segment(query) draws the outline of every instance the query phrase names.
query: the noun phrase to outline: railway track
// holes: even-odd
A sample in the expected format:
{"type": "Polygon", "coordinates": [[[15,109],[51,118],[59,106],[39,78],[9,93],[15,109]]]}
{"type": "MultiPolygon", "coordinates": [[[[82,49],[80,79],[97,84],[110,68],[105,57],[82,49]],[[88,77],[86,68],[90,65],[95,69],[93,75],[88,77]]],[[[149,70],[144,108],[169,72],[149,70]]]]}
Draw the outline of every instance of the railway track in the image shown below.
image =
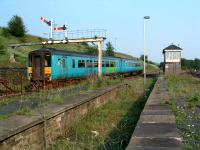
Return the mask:
{"type": "Polygon", "coordinates": [[[200,78],[200,71],[191,71],[188,73],[195,77],[200,78]]]}
{"type": "MultiPolygon", "coordinates": [[[[54,85],[50,83],[49,85],[47,84],[46,83],[45,87],[39,87],[35,89],[34,90],[29,87],[31,86],[27,86],[30,88],[25,87],[21,87],[23,86],[22,80],[21,82],[20,88],[17,92],[16,90],[11,87],[13,86],[8,86],[9,84],[7,80],[0,80],[0,84],[4,86],[7,89],[3,91],[1,89],[0,92],[0,99],[2,98],[6,98],[18,96],[25,95],[29,95],[34,92],[43,92],[44,90],[48,90],[54,88],[61,88],[66,87],[77,84],[81,82],[86,80],[90,80],[90,78],[77,78],[79,79],[74,79],[63,81],[57,83],[56,86],[52,86],[54,85]]],[[[126,75],[123,75],[123,78],[127,79],[125,80],[130,80],[136,77],[137,76],[143,76],[143,74],[136,74],[132,75],[128,74],[124,74],[126,75]]],[[[147,73],[146,76],[150,78],[152,77],[156,77],[160,74],[157,72],[150,72],[152,73],[147,73]]],[[[112,80],[119,79],[119,76],[105,76],[107,77],[111,78],[109,79],[112,80]]]]}

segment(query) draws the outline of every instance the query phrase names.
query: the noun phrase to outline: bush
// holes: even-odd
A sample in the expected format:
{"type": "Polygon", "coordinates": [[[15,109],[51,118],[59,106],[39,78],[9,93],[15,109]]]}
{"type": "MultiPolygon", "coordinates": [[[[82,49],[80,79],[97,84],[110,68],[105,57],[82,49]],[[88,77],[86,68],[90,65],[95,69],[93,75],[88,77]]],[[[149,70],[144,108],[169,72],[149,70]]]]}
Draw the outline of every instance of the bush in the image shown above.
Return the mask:
{"type": "Polygon", "coordinates": [[[9,29],[4,27],[3,29],[2,27],[2,36],[7,37],[11,36],[10,35],[9,29]]]}
{"type": "Polygon", "coordinates": [[[0,42],[0,55],[1,55],[5,54],[5,50],[3,49],[5,49],[5,45],[1,43],[1,40],[0,42]]]}
{"type": "Polygon", "coordinates": [[[107,42],[109,43],[106,43],[106,49],[105,54],[106,56],[110,56],[114,57],[114,48],[111,42],[107,42]]]}
{"type": "Polygon", "coordinates": [[[10,33],[14,36],[19,37],[23,37],[26,33],[26,31],[27,33],[26,28],[23,22],[22,18],[16,15],[15,16],[14,15],[8,23],[8,29],[10,33]]]}

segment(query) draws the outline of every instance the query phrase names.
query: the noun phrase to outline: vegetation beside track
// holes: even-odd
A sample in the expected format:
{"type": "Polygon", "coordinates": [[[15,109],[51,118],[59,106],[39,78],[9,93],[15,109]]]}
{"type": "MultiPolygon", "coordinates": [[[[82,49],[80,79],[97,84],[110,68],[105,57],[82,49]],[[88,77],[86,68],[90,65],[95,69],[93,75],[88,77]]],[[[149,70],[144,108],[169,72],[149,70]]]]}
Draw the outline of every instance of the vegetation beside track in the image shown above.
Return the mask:
{"type": "Polygon", "coordinates": [[[180,76],[167,76],[166,79],[168,83],[171,101],[168,103],[172,105],[172,109],[174,112],[176,116],[176,120],[177,126],[183,139],[183,145],[185,150],[193,150],[200,149],[200,97],[200,80],[197,78],[195,78],[190,75],[184,75],[180,76]]]}
{"type": "MultiPolygon", "coordinates": [[[[147,99],[144,98],[143,87],[143,79],[138,77],[137,79],[131,80],[128,81],[128,85],[126,88],[122,89],[118,92],[117,99],[111,100],[103,106],[92,112],[88,114],[85,118],[70,125],[69,133],[64,137],[56,142],[56,144],[51,146],[48,150],[67,149],[114,149],[112,150],[121,149],[125,149],[131,137],[142,110],[147,99]]],[[[155,82],[155,79],[147,79],[148,89],[149,87],[148,94],[149,94],[155,82]]]]}
{"type": "Polygon", "coordinates": [[[8,98],[8,97],[1,98],[0,103],[0,120],[5,119],[14,114],[21,115],[31,115],[31,110],[32,110],[38,107],[44,107],[48,104],[50,103],[55,104],[63,104],[67,97],[87,92],[91,92],[100,88],[104,88],[115,84],[119,84],[127,80],[122,77],[118,77],[117,79],[113,80],[107,77],[104,77],[102,81],[97,78],[92,77],[85,80],[84,80],[77,84],[74,84],[63,87],[47,90],[43,90],[38,93],[39,92],[28,93],[24,95],[12,97],[8,98]]]}

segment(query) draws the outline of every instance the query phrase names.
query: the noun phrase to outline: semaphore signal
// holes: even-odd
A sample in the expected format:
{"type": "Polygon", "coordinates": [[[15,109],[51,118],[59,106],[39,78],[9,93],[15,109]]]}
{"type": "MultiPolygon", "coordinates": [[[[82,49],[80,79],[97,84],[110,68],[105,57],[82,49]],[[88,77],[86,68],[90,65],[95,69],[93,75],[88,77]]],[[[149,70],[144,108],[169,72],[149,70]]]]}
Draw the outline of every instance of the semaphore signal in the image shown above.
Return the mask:
{"type": "Polygon", "coordinates": [[[65,25],[58,27],[54,27],[54,30],[66,30],[67,29],[65,25]]]}
{"type": "Polygon", "coordinates": [[[49,26],[51,26],[51,21],[49,21],[43,17],[41,17],[40,20],[41,20],[49,26]]]}
{"type": "Polygon", "coordinates": [[[50,39],[53,40],[53,31],[56,31],[61,30],[65,31],[65,39],[67,39],[67,25],[60,26],[56,27],[55,26],[53,19],[49,20],[48,20],[43,17],[41,17],[40,20],[41,20],[46,24],[49,26],[50,26],[50,39]]]}

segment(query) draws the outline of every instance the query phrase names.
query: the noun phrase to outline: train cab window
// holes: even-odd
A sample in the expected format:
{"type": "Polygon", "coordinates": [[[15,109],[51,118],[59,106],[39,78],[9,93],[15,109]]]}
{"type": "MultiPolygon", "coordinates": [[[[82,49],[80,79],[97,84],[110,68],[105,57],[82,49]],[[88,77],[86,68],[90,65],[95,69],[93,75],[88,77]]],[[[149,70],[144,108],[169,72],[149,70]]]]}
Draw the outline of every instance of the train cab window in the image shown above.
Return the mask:
{"type": "Polygon", "coordinates": [[[51,67],[51,56],[49,55],[45,55],[45,67],[51,67]]]}
{"type": "Polygon", "coordinates": [[[81,68],[85,68],[85,60],[79,60],[78,63],[78,67],[81,68]]]}
{"type": "Polygon", "coordinates": [[[32,57],[33,56],[29,55],[29,67],[32,67],[32,57]]]}
{"type": "Polygon", "coordinates": [[[62,63],[62,67],[65,68],[66,68],[65,58],[64,60],[63,58],[62,63]]]}
{"type": "Polygon", "coordinates": [[[51,59],[50,55],[46,55],[45,58],[45,67],[50,67],[51,65],[51,59]]]}
{"type": "Polygon", "coordinates": [[[72,68],[75,68],[75,60],[73,58],[72,63],[72,68]]]}

